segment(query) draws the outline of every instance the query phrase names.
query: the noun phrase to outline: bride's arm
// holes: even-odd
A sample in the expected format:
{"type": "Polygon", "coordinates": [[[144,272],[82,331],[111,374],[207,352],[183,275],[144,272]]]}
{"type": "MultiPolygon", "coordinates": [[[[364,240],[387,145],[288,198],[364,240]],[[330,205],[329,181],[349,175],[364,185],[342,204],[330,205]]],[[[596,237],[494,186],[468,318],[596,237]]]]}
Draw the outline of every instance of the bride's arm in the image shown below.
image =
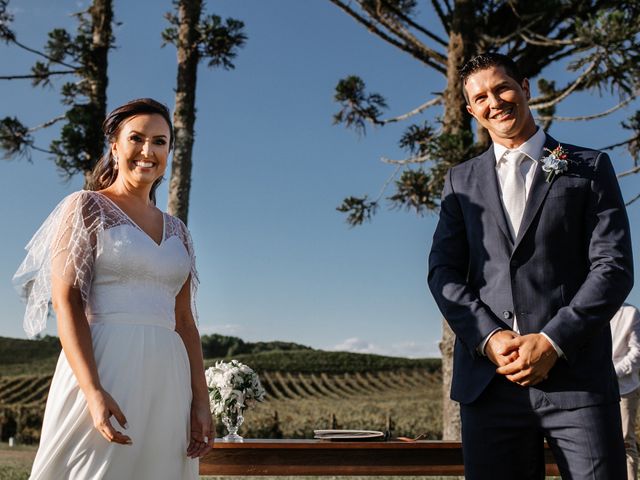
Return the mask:
{"type": "Polygon", "coordinates": [[[131,439],[113,428],[109,419],[112,414],[125,429],[126,419],[115,401],[102,387],[100,383],[94,355],[90,328],[85,315],[81,294],[79,290],[73,287],[57,276],[52,275],[52,303],[57,316],[58,332],[64,353],[71,368],[86,399],[95,427],[107,441],[123,444],[131,444],[131,439]]]}
{"type": "Polygon", "coordinates": [[[176,331],[181,337],[186,349],[190,365],[192,394],[191,419],[191,440],[186,454],[192,458],[204,456],[211,449],[210,445],[215,437],[215,432],[210,411],[208,389],[206,384],[201,343],[199,333],[192,314],[190,293],[191,277],[189,277],[176,297],[175,317],[176,321],[176,331]]]}

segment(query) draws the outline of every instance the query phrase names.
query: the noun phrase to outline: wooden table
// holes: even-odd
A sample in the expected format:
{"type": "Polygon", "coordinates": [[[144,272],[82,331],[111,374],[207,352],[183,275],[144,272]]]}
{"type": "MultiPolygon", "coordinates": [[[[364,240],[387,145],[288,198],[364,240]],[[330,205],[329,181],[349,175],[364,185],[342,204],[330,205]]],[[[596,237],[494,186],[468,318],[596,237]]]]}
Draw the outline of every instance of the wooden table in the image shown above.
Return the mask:
{"type": "MultiPolygon", "coordinates": [[[[464,474],[461,444],[457,442],[431,441],[401,442],[402,441],[338,442],[315,440],[293,440],[289,439],[277,440],[247,439],[240,443],[226,443],[217,438],[213,450],[200,461],[200,475],[386,475],[455,476],[464,474]]],[[[546,448],[547,475],[558,475],[557,468],[549,450],[546,448]]]]}

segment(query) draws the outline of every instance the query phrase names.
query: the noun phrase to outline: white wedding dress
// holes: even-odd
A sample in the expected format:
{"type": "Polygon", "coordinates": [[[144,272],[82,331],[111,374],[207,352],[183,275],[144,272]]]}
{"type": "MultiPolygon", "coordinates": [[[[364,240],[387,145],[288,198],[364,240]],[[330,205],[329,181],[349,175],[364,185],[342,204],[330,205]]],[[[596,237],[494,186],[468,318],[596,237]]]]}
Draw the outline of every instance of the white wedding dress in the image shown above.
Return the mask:
{"type": "Polygon", "coordinates": [[[29,255],[14,277],[28,303],[25,327],[31,336],[42,329],[50,310],[50,275],[59,275],[81,291],[90,328],[100,382],[116,401],[129,421],[125,431],[112,416],[111,421],[116,429],[131,437],[132,445],[109,443],[95,429],[83,394],[63,352],[59,358],[47,402],[39,448],[32,468],[31,479],[55,479],[170,480],[198,478],[198,460],[188,458],[186,453],[190,435],[190,407],[191,401],[190,368],[184,344],[175,330],[174,308],[176,295],[191,274],[194,301],[197,277],[190,235],[183,223],[165,213],[162,242],[158,244],[135,224],[116,204],[101,193],[82,191],[68,196],[53,212],[27,247],[29,255]]]}

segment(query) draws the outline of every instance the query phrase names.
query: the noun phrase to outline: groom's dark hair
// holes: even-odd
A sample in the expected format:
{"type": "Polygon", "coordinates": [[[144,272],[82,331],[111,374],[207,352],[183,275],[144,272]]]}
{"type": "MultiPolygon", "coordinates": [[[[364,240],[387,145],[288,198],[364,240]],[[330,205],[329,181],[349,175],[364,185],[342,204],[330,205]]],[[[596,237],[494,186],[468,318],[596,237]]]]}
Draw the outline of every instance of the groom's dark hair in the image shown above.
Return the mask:
{"type": "Polygon", "coordinates": [[[462,87],[465,98],[468,102],[467,94],[464,88],[469,77],[476,72],[493,67],[502,67],[509,76],[518,82],[518,84],[522,84],[524,77],[513,60],[507,56],[499,53],[490,52],[480,54],[468,60],[458,72],[462,81],[462,87]]]}

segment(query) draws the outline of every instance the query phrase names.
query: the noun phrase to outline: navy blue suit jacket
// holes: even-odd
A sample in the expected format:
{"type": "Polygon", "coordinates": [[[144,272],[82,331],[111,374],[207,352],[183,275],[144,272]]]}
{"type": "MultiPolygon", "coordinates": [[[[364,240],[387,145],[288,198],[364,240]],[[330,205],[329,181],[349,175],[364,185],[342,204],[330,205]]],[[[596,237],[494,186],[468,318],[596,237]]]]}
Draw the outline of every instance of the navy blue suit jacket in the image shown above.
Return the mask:
{"type": "MultiPolygon", "coordinates": [[[[500,198],[494,151],[492,147],[481,155],[450,169],[446,177],[439,218],[429,259],[429,286],[442,313],[456,335],[451,398],[462,403],[471,403],[481,394],[495,374],[496,366],[476,350],[483,339],[497,328],[511,329],[515,312],[521,334],[545,332],[565,353],[550,370],[548,379],[533,387],[544,391],[550,401],[560,408],[573,408],[615,401],[619,398],[617,383],[611,359],[610,319],[626,298],[633,284],[632,248],[628,219],[615,174],[607,154],[599,151],[563,144],[569,155],[569,169],[548,183],[539,161],[517,238],[511,237],[500,198]]],[[[545,148],[554,149],[559,143],[547,135],[545,148]]]]}

